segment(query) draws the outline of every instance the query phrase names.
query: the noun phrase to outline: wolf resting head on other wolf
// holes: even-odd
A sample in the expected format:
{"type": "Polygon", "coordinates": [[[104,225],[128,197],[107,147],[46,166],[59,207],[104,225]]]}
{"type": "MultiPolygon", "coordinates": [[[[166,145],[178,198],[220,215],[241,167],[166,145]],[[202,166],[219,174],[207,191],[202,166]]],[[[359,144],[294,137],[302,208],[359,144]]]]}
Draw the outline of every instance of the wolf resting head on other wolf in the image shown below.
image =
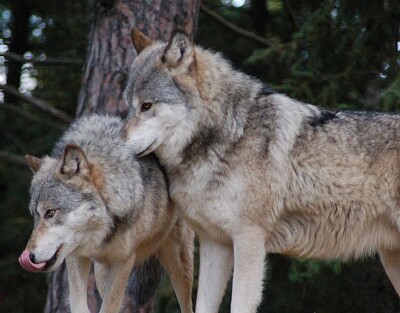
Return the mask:
{"type": "MultiPolygon", "coordinates": [[[[221,55],[212,53],[193,45],[185,34],[178,30],[171,36],[171,40],[168,44],[160,42],[148,42],[146,47],[140,44],[138,54],[132,65],[129,80],[125,92],[125,97],[129,107],[129,112],[126,137],[130,140],[130,132],[135,132],[134,140],[129,141],[138,156],[146,155],[158,149],[164,151],[162,155],[167,157],[172,162],[180,162],[182,157],[174,152],[182,149],[187,146],[200,131],[203,143],[209,140],[216,141],[225,140],[242,135],[244,119],[240,111],[248,99],[254,97],[261,91],[269,92],[261,82],[247,79],[243,72],[233,71],[230,65],[221,55]],[[227,120],[232,128],[224,127],[227,120]],[[235,96],[231,93],[235,90],[235,96]]],[[[138,41],[139,31],[133,29],[132,34],[134,44],[138,41]]]]}
{"type": "Polygon", "coordinates": [[[265,255],[269,253],[280,253],[292,256],[323,259],[335,258],[352,259],[378,251],[389,278],[400,296],[400,181],[398,171],[400,164],[400,116],[375,113],[329,112],[315,106],[293,100],[284,95],[273,93],[258,80],[236,70],[218,54],[196,47],[185,34],[179,31],[173,33],[168,43],[153,42],[134,28],[131,39],[139,54],[132,64],[129,82],[125,94],[129,110],[124,136],[136,155],[141,156],[154,152],[168,173],[170,195],[182,215],[198,233],[200,246],[200,272],[195,313],[216,313],[233,269],[231,313],[255,313],[261,300],[265,255]]]}
{"type": "Polygon", "coordinates": [[[72,312],[87,313],[87,282],[90,260],[94,260],[95,266],[96,282],[103,300],[102,313],[117,312],[124,292],[127,280],[134,264],[140,263],[154,253],[169,274],[181,306],[182,312],[191,313],[192,251],[193,233],[177,217],[176,211],[169,203],[165,176],[155,157],[151,156],[137,160],[121,138],[122,121],[117,117],[93,115],[81,118],[74,122],[57,143],[51,155],[40,159],[30,156],[26,157],[27,162],[35,174],[32,181],[30,211],[34,218],[34,228],[26,248],[19,260],[22,267],[30,272],[54,271],[66,258],[69,280],[72,312]]]}
{"type": "Polygon", "coordinates": [[[151,202],[154,206],[163,207],[167,206],[167,195],[165,191],[165,182],[161,171],[157,170],[157,164],[144,159],[143,167],[151,165],[147,172],[152,171],[155,178],[150,183],[158,182],[155,187],[161,191],[157,194],[151,193],[143,194],[143,187],[150,182],[142,181],[148,177],[141,175],[141,163],[136,162],[119,138],[120,122],[118,118],[94,116],[88,118],[83,118],[73,124],[56,145],[50,157],[45,157],[41,160],[27,155],[27,162],[35,173],[31,186],[30,211],[34,218],[36,227],[27,247],[33,264],[29,264],[29,259],[21,265],[32,266],[38,270],[51,271],[61,264],[65,257],[77,248],[91,252],[94,246],[100,246],[114,234],[116,223],[126,219],[125,223],[131,223],[144,209],[144,201],[151,202]],[[77,231],[66,231],[68,227],[77,231]]]}

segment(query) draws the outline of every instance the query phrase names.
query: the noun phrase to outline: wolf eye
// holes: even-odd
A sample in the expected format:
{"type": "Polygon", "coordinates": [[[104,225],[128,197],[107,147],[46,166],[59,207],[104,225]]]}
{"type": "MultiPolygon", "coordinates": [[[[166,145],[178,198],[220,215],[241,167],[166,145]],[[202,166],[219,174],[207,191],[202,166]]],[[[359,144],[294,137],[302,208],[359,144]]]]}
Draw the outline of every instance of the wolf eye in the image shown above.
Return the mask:
{"type": "Polygon", "coordinates": [[[56,210],[54,209],[49,209],[51,210],[47,210],[45,213],[44,217],[45,219],[49,219],[53,217],[54,217],[54,216],[56,212],[56,210]]]}
{"type": "Polygon", "coordinates": [[[146,102],[142,104],[141,109],[142,112],[149,110],[152,106],[152,103],[150,102],[146,102]]]}

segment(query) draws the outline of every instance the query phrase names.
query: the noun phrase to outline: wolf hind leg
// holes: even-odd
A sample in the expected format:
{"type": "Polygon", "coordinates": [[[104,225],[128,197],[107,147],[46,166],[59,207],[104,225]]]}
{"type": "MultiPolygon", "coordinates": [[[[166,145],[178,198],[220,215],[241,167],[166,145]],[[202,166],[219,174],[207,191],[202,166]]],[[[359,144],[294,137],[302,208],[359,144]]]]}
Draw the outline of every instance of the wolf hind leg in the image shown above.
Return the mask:
{"type": "Polygon", "coordinates": [[[383,248],[379,250],[380,258],[386,273],[400,298],[400,249],[385,249],[383,248]]]}
{"type": "Polygon", "coordinates": [[[262,297],[262,293],[266,253],[265,242],[265,230],[253,227],[243,227],[241,232],[236,235],[233,241],[234,245],[234,266],[232,294],[231,313],[255,313],[262,297]]]}
{"type": "Polygon", "coordinates": [[[175,225],[170,234],[165,240],[158,251],[156,255],[169,276],[172,285],[176,294],[182,313],[193,313],[192,302],[193,267],[193,249],[194,233],[183,221],[179,220],[176,225],[175,225]]]}
{"type": "Polygon", "coordinates": [[[196,306],[196,313],[217,313],[227,286],[227,284],[232,274],[233,260],[233,251],[232,247],[217,242],[209,238],[202,237],[199,238],[200,248],[200,266],[198,288],[196,306]]]}

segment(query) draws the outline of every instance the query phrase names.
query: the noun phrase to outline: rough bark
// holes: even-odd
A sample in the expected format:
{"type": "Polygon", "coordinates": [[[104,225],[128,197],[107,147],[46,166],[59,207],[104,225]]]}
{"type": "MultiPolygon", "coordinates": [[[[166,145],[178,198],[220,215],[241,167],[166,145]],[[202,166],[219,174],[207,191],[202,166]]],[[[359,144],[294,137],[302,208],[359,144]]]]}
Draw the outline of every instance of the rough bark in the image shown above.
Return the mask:
{"type": "Polygon", "coordinates": [[[130,31],[132,27],[136,27],[153,39],[167,40],[174,27],[184,28],[192,36],[196,28],[199,0],[179,0],[173,1],[167,0],[105,1],[96,0],[94,4],[94,19],[89,37],[90,41],[83,84],[78,101],[77,114],[99,111],[111,112],[123,115],[127,108],[122,96],[130,63],[136,55],[130,41],[130,31]]]}
{"type": "MultiPolygon", "coordinates": [[[[77,116],[94,112],[104,112],[124,116],[127,108],[123,98],[123,92],[127,79],[130,64],[135,56],[135,52],[130,40],[130,30],[135,26],[153,39],[167,40],[174,28],[179,27],[185,29],[191,36],[195,33],[200,0],[94,0],[93,5],[94,12],[92,24],[89,36],[88,52],[82,85],[78,101],[77,116]]],[[[130,281],[136,280],[134,285],[125,297],[123,313],[147,313],[153,310],[155,299],[154,291],[158,283],[160,275],[160,264],[153,259],[141,267],[133,269],[130,281]]],[[[68,296],[69,295],[66,268],[65,263],[51,277],[45,310],[45,313],[69,313],[68,296]]],[[[96,289],[92,270],[90,277],[88,294],[89,308],[91,312],[98,312],[101,305],[101,300],[96,289]]]]}

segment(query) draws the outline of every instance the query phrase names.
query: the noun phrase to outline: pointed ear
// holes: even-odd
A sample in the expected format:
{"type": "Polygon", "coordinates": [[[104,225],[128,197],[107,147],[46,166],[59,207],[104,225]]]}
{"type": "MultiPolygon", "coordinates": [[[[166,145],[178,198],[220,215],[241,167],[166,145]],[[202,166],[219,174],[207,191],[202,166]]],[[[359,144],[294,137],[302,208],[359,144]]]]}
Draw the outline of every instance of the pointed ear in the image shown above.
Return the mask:
{"type": "Polygon", "coordinates": [[[25,155],[25,159],[26,163],[32,171],[34,173],[36,173],[39,169],[41,165],[42,161],[41,159],[31,155],[25,155]]]}
{"type": "Polygon", "coordinates": [[[182,30],[176,29],[172,34],[163,54],[162,61],[169,67],[176,68],[182,66],[188,70],[190,66],[194,61],[195,57],[194,45],[192,41],[186,33],[182,30]]]}
{"type": "Polygon", "coordinates": [[[62,174],[71,177],[75,175],[86,176],[88,175],[90,170],[89,163],[85,154],[83,150],[79,146],[72,144],[67,144],[64,151],[63,161],[60,169],[62,174]]]}
{"type": "Polygon", "coordinates": [[[131,31],[131,37],[132,43],[134,46],[138,54],[145,48],[150,45],[151,45],[153,41],[136,28],[133,28],[131,31]]]}

